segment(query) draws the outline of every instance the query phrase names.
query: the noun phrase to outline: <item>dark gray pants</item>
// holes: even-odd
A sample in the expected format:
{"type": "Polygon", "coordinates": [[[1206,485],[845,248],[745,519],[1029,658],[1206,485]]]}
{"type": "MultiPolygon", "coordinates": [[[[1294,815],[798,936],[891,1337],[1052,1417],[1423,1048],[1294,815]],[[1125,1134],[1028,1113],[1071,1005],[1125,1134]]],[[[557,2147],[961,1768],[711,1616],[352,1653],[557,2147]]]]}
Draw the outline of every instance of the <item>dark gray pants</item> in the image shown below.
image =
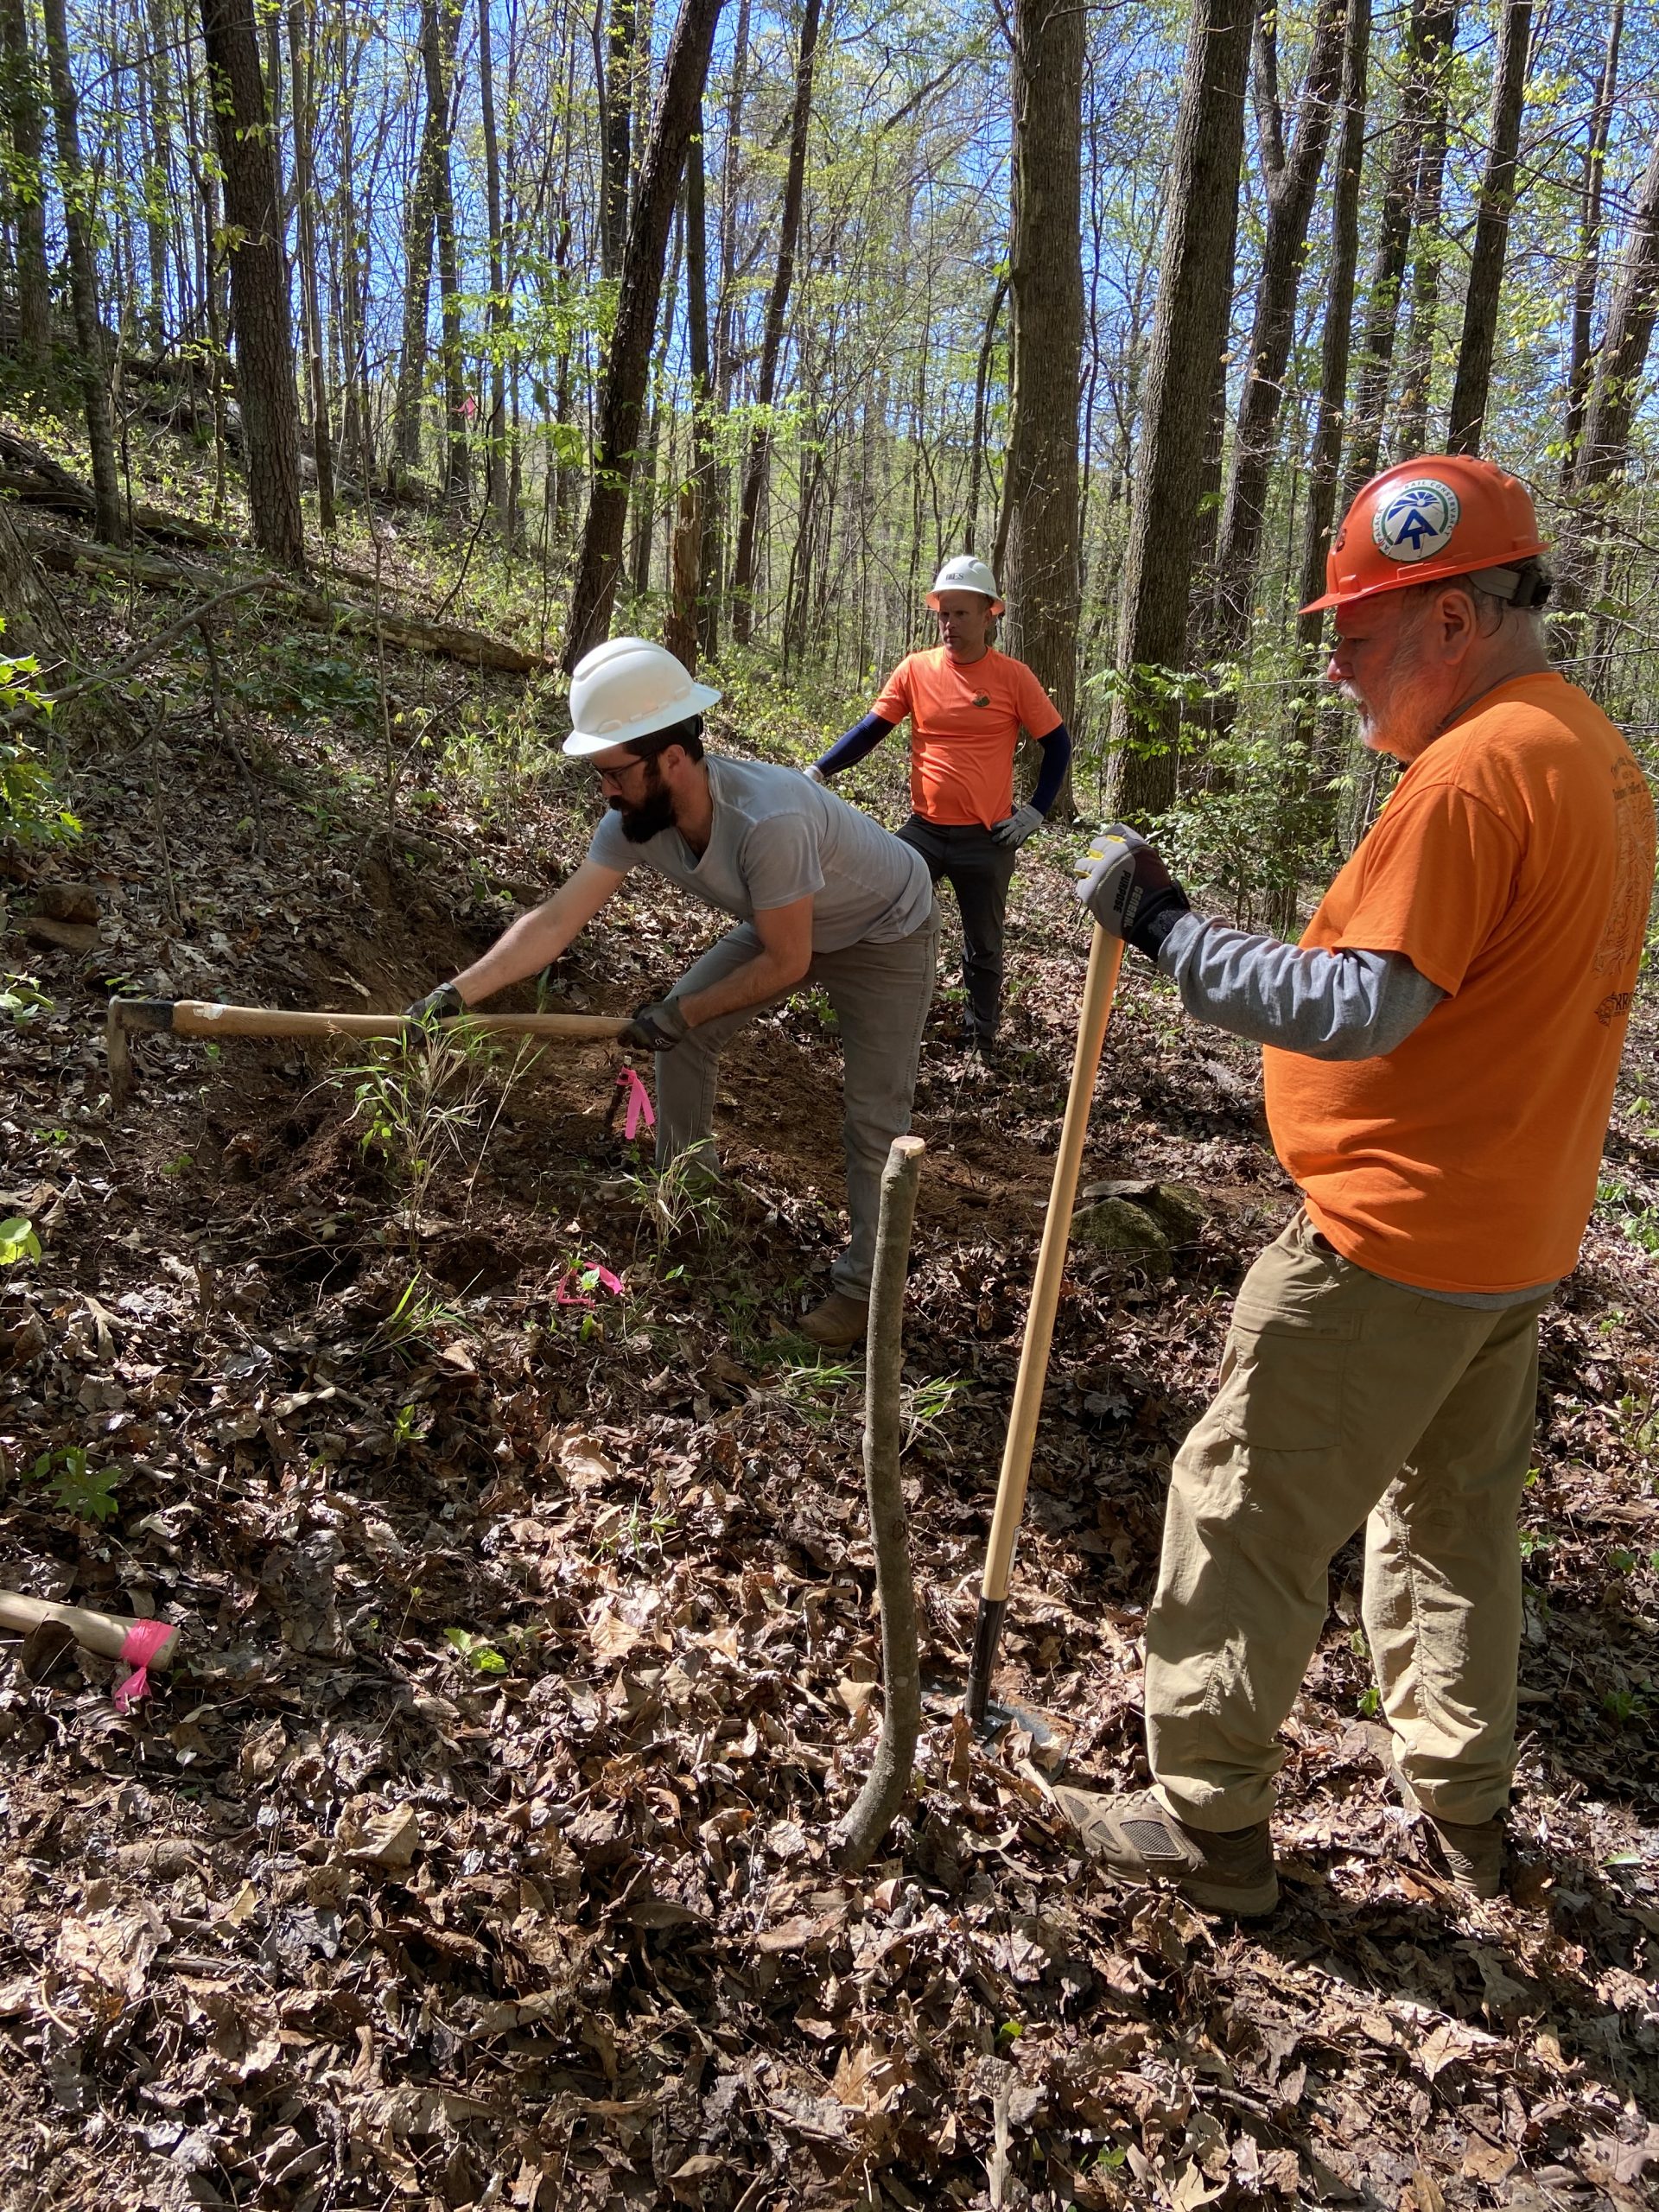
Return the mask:
{"type": "MultiPolygon", "coordinates": [[[[843,1053],[843,1141],[851,1233],[849,1247],[830,1270],[835,1287],[857,1298],[869,1297],[882,1173],[893,1139],[908,1131],[923,1033],[934,988],[939,926],[937,902],[924,924],[906,938],[876,944],[861,942],[837,952],[815,953],[804,983],[822,986],[837,1018],[843,1053]]],[[[689,1154],[719,1172],[712,1131],[721,1046],[741,1028],[792,994],[786,992],[697,1026],[672,1052],[656,1058],[658,1166],[689,1154]]],[[[674,989],[679,997],[709,988],[751,962],[761,947],[757,931],[747,922],[727,932],[689,969],[674,989]]]]}
{"type": "Polygon", "coordinates": [[[999,845],[982,825],[938,825],[912,814],[896,834],[925,859],[936,886],[942,878],[953,888],[961,915],[963,935],[963,978],[969,1002],[971,1026],[977,1038],[988,1043],[994,1039],[999,1021],[1003,976],[1004,921],[1007,893],[1016,859],[1016,849],[999,845]]]}

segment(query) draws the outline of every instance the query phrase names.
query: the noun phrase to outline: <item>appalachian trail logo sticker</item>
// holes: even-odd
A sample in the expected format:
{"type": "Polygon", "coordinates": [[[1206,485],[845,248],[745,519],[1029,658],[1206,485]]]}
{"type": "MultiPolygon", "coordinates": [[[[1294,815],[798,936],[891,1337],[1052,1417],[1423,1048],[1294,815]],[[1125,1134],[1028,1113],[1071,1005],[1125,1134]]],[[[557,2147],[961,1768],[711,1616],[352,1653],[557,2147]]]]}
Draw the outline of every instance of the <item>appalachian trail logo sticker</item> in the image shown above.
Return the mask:
{"type": "Polygon", "coordinates": [[[1386,558],[1405,563],[1418,563],[1443,550],[1459,518],[1459,502],[1451,487],[1437,479],[1414,479],[1401,486],[1374,512],[1372,524],[1375,543],[1386,558]]]}

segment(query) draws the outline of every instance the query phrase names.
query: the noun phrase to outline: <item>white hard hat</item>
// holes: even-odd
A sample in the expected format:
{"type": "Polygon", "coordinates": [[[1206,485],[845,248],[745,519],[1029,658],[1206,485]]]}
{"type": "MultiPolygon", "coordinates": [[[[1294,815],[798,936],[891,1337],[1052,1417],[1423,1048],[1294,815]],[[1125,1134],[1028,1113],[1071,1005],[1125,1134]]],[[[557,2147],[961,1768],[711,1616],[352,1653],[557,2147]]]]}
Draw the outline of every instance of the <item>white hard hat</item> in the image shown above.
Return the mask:
{"type": "Polygon", "coordinates": [[[990,611],[994,614],[1004,612],[1005,603],[999,593],[992,570],[987,563],[970,554],[951,557],[942,566],[927,596],[927,604],[937,610],[939,593],[949,591],[969,591],[986,597],[993,602],[990,611]]]}
{"type": "Polygon", "coordinates": [[[695,681],[677,658],[664,648],[639,638],[624,637],[609,640],[585,655],[573,673],[569,698],[573,728],[562,749],[568,755],[593,756],[671,727],[718,703],[722,694],[695,681]]]}

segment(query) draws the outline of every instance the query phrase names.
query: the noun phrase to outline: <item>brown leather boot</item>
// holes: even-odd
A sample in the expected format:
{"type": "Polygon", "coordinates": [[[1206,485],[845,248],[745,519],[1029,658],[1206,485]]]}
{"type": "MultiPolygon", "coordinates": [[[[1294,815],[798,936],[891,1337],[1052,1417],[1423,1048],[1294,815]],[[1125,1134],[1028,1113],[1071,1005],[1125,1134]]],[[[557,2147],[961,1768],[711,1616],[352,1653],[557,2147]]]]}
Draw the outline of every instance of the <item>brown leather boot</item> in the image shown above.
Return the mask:
{"type": "Polygon", "coordinates": [[[1482,1900],[1497,1895],[1503,1887],[1506,1857],[1506,1817],[1500,1813],[1478,1824],[1446,1822],[1422,1808],[1422,1817],[1427,1831],[1438,1845],[1453,1885],[1462,1894],[1482,1900]]]}
{"type": "Polygon", "coordinates": [[[1057,1786],[1052,1797],[1092,1858],[1127,1881],[1170,1883],[1201,1908],[1250,1917],[1270,1912],[1278,1902],[1279,1890],[1268,1822],[1264,1821],[1236,1831],[1198,1830],[1177,1819],[1149,1791],[1125,1796],[1089,1793],[1057,1786]]]}
{"type": "Polygon", "coordinates": [[[836,1289],[804,1316],[799,1325],[799,1332],[825,1349],[849,1349],[862,1340],[868,1330],[868,1301],[836,1289]]]}

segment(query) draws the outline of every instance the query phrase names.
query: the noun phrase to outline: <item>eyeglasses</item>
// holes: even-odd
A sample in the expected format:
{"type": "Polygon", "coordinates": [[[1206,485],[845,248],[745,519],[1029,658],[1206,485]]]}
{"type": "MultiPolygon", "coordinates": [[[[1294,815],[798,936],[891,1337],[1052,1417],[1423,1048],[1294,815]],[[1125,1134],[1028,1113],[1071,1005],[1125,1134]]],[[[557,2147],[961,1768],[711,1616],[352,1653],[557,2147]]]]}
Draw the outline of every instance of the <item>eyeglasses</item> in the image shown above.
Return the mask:
{"type": "Polygon", "coordinates": [[[633,767],[644,765],[641,756],[630,756],[626,761],[609,767],[595,769],[595,772],[603,788],[619,787],[624,779],[633,767]]]}

